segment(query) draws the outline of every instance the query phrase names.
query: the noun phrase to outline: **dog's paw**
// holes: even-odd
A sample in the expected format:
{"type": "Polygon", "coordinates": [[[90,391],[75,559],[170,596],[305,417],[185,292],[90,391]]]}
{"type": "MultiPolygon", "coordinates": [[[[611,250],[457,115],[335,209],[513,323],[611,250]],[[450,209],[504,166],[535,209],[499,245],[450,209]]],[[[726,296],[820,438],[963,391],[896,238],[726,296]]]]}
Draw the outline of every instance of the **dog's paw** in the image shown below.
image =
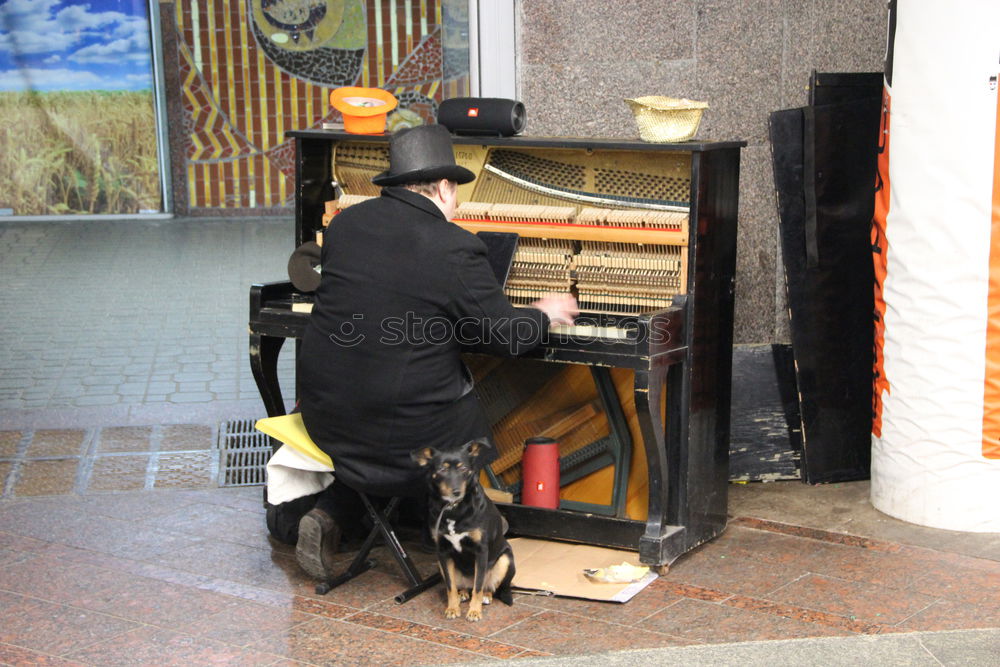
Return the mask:
{"type": "Polygon", "coordinates": [[[458,618],[461,614],[460,609],[457,605],[453,607],[447,607],[445,611],[445,617],[448,619],[453,619],[458,618]]]}
{"type": "Polygon", "coordinates": [[[470,598],[470,590],[460,590],[459,593],[459,598],[461,602],[467,602],[470,598]]]}
{"type": "Polygon", "coordinates": [[[492,594],[488,593],[484,593],[483,595],[482,602],[483,605],[487,605],[491,604],[492,600],[492,594]]]}
{"type": "Polygon", "coordinates": [[[482,609],[469,609],[466,615],[466,620],[472,622],[479,622],[482,618],[482,609]]]}

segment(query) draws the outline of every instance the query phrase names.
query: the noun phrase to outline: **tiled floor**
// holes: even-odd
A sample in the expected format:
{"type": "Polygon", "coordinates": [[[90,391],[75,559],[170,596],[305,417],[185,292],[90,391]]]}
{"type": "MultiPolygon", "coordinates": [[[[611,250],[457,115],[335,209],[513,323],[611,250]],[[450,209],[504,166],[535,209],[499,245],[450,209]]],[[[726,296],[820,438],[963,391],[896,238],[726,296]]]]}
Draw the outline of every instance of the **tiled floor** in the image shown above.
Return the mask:
{"type": "Polygon", "coordinates": [[[196,424],[171,424],[167,425],[111,427],[83,429],[47,429],[12,431],[0,431],[0,464],[9,474],[0,477],[0,498],[40,496],[58,494],[177,488],[213,488],[219,486],[220,453],[213,427],[196,424]]]}
{"type": "MultiPolygon", "coordinates": [[[[250,283],[287,279],[287,259],[294,247],[294,220],[286,219],[189,219],[154,222],[130,220],[49,223],[0,222],[0,330],[0,429],[89,427],[170,423],[216,423],[229,419],[261,416],[261,402],[248,363],[248,295],[250,283]]],[[[281,357],[282,380],[288,379],[294,355],[289,352],[281,357]]]]}
{"type": "MultiPolygon", "coordinates": [[[[949,551],[946,541],[937,549],[748,516],[734,516],[723,536],[681,558],[672,568],[625,605],[520,594],[512,607],[492,604],[481,623],[445,619],[440,586],[401,606],[392,601],[404,584],[389,556],[382,552],[378,568],[320,598],[297,568],[292,548],[269,541],[264,527],[260,487],[220,488],[189,477],[190,488],[146,482],[141,490],[104,491],[120,472],[102,472],[94,465],[86,488],[54,489],[19,480],[0,506],[0,664],[318,664],[423,665],[554,655],[595,655],[610,651],[781,639],[864,636],[921,631],[1000,627],[1000,561],[949,551]]],[[[757,494],[753,487],[740,489],[733,501],[737,504],[757,494]]],[[[841,486],[852,498],[864,493],[864,483],[841,486]]],[[[425,570],[433,567],[430,557],[413,550],[417,561],[425,570]]],[[[59,451],[74,439],[47,439],[59,451]]]]}

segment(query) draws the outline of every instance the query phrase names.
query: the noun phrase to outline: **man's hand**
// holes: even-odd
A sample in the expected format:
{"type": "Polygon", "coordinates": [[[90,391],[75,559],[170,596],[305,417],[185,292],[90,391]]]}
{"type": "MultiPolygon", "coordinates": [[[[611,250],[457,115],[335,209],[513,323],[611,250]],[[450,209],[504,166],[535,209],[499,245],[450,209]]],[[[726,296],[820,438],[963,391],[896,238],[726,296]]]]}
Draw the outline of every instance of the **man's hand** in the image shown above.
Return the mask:
{"type": "Polygon", "coordinates": [[[542,298],[532,303],[531,306],[544,312],[547,314],[552,324],[559,324],[572,325],[579,312],[579,307],[577,301],[571,294],[565,293],[550,293],[542,296],[542,298]]]}

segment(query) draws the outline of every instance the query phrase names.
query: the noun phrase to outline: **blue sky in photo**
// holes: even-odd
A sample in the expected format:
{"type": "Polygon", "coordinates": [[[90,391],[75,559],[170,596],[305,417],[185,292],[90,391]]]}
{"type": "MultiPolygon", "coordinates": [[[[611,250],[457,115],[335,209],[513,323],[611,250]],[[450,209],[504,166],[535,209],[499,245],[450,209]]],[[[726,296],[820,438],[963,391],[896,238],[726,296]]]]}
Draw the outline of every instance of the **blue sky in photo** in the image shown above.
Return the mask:
{"type": "Polygon", "coordinates": [[[0,91],[144,90],[152,88],[152,75],[147,0],[0,0],[0,91]]]}

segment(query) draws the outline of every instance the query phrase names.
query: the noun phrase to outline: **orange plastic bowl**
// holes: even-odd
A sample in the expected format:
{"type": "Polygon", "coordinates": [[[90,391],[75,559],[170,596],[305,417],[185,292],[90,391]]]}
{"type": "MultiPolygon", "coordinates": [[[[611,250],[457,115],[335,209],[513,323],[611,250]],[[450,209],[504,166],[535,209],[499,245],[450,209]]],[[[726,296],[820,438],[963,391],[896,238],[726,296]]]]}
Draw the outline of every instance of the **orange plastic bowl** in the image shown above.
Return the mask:
{"type": "Polygon", "coordinates": [[[330,94],[330,101],[332,106],[343,114],[345,130],[350,133],[361,134],[380,134],[384,132],[387,114],[398,106],[398,101],[391,93],[379,88],[349,87],[343,87],[333,90],[330,94]]]}

